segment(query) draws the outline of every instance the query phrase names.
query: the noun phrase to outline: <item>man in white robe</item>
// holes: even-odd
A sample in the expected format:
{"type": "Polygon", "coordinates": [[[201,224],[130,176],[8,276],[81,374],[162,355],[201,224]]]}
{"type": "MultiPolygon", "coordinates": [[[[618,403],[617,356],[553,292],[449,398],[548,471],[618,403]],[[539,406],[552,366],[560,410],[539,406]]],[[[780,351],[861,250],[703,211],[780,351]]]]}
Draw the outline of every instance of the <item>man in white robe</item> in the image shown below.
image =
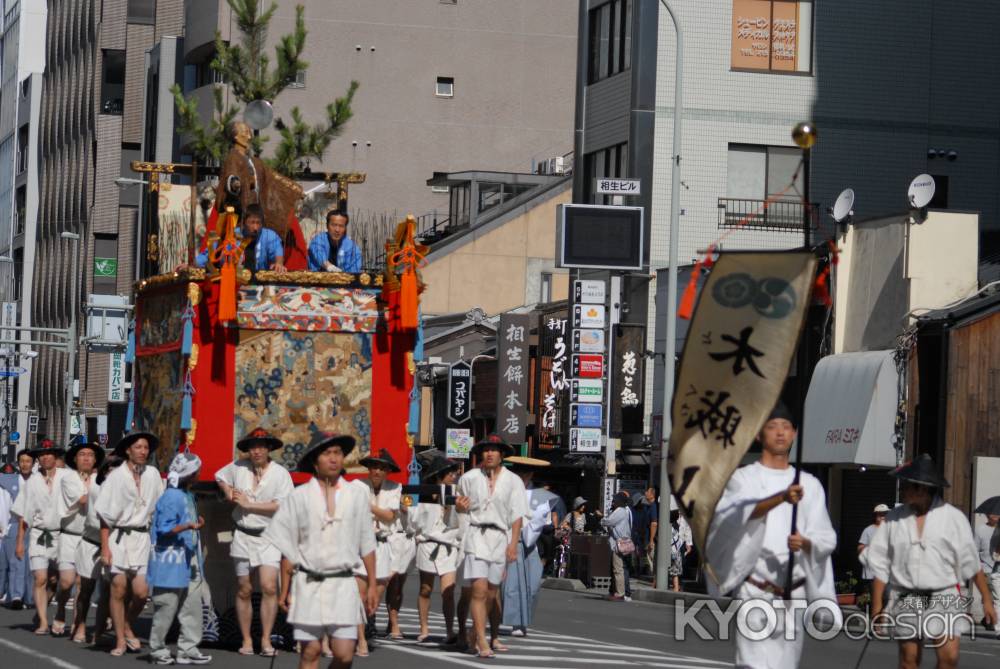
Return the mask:
{"type": "MultiPolygon", "coordinates": [[[[981,565],[991,591],[995,609],[1000,603],[1000,514],[987,514],[987,522],[976,527],[975,536],[981,565]]],[[[1000,638],[1000,631],[997,636],[1000,638]]]]}
{"type": "Polygon", "coordinates": [[[507,564],[516,560],[523,519],[528,513],[525,487],[520,478],[502,466],[502,458],[513,455],[514,449],[495,434],[473,446],[471,456],[478,458],[480,466],[467,472],[460,478],[457,491],[456,508],[459,513],[468,515],[469,527],[463,539],[464,558],[462,568],[464,581],[472,584],[470,611],[473,621],[479,658],[494,657],[494,650],[499,647],[495,628],[490,643],[486,642],[486,627],[487,613],[493,608],[507,564]]]}
{"type": "Polygon", "coordinates": [[[13,504],[12,513],[20,519],[17,542],[17,557],[23,560],[25,547],[24,536],[30,531],[28,542],[28,559],[33,578],[33,586],[35,606],[39,621],[35,634],[44,635],[50,632],[47,611],[48,602],[55,591],[58,568],[58,546],[63,508],[61,502],[61,480],[73,472],[56,467],[56,459],[64,453],[64,449],[56,447],[51,440],[45,439],[30,453],[36,458],[39,468],[28,480],[13,504]]]}
{"type": "Polygon", "coordinates": [[[387,634],[390,638],[398,640],[403,638],[398,617],[402,601],[402,589],[408,565],[413,556],[409,545],[413,541],[405,533],[401,508],[402,485],[387,478],[389,474],[401,472],[400,468],[387,449],[382,448],[377,456],[371,455],[360,460],[360,464],[368,469],[368,479],[359,482],[368,488],[377,546],[376,553],[377,587],[379,600],[386,594],[386,605],[389,615],[387,634]]]}
{"type": "Polygon", "coordinates": [[[151,546],[150,523],[157,502],[164,489],[164,483],[157,469],[147,464],[149,453],[157,448],[159,442],[155,435],[145,432],[130,432],[121,438],[113,453],[127,461],[115,470],[105,480],[95,508],[101,522],[101,556],[111,575],[110,610],[116,636],[116,644],[110,654],[121,657],[126,651],[138,652],[142,645],[133,632],[132,626],[144,607],[149,592],[146,574],[151,546]],[[132,598],[127,612],[125,605],[125,598],[131,584],[132,598]]]}
{"type": "Polygon", "coordinates": [[[310,481],[296,489],[279,508],[263,537],[279,549],[283,557],[280,602],[295,630],[295,639],[303,644],[299,662],[300,669],[317,669],[321,654],[321,638],[330,637],[333,656],[330,669],[342,669],[352,666],[358,626],[364,623],[365,613],[372,614],[378,603],[375,576],[375,539],[369,500],[361,486],[350,484],[342,478],[344,459],[356,445],[353,437],[320,433],[299,461],[297,470],[314,475],[310,481]],[[367,595],[363,602],[353,576],[353,570],[363,562],[367,576],[367,595]]]}
{"type": "Polygon", "coordinates": [[[899,646],[899,668],[914,669],[920,666],[925,641],[931,641],[936,650],[938,669],[951,669],[959,666],[959,643],[961,634],[971,628],[966,583],[972,578],[983,598],[984,622],[995,625],[997,616],[979,560],[976,544],[967,517],[958,509],[942,501],[941,492],[950,485],[938,472],[930,456],[923,454],[914,461],[893,470],[892,475],[902,481],[900,492],[903,503],[888,513],[865,552],[866,561],[874,576],[872,591],[872,624],[875,631],[897,639],[899,646]],[[883,609],[883,597],[888,589],[888,601],[883,609]]]}
{"type": "Polygon", "coordinates": [[[253,615],[252,598],[253,588],[252,577],[256,575],[261,588],[260,619],[261,626],[260,647],[262,656],[270,657],[276,654],[270,639],[277,612],[278,579],[281,556],[280,551],[262,536],[281,504],[295,490],[292,478],[285,468],[271,460],[270,452],[283,447],[283,442],[263,429],[257,427],[237,443],[237,449],[248,454],[248,458],[226,465],[215,474],[215,479],[226,497],[235,506],[232,516],[236,526],[229,554],[234,560],[238,586],[236,604],[237,616],[243,639],[239,654],[251,656],[254,652],[251,628],[253,615]]]}
{"type": "MultiPolygon", "coordinates": [[[[64,626],[66,604],[72,590],[78,583],[77,577],[76,556],[85,527],[91,486],[95,484],[97,470],[104,458],[104,449],[88,442],[84,436],[76,440],[66,453],[65,461],[70,473],[62,478],[60,488],[61,506],[64,511],[61,527],[58,556],[59,588],[57,595],[57,609],[53,626],[55,632],[59,632],[64,626]]],[[[76,639],[77,630],[74,624],[73,634],[76,639]]],[[[80,611],[76,606],[78,619],[80,611]]]]}
{"type": "MultiPolygon", "coordinates": [[[[789,465],[789,454],[795,442],[796,430],[791,414],[780,404],[771,414],[758,436],[764,450],[759,461],[734,472],[717,506],[707,540],[708,584],[710,593],[716,596],[731,592],[740,600],[763,600],[775,608],[776,622],[771,635],[758,641],[738,632],[736,636],[736,666],[757,669],[790,669],[798,666],[804,641],[803,612],[809,604],[823,599],[831,603],[822,610],[834,624],[841,624],[840,610],[836,603],[830,557],[836,546],[836,536],[828,515],[824,489],[817,479],[806,472],[800,472],[800,483],[794,484],[795,469],[789,465]],[[791,592],[785,593],[789,560],[794,558],[791,592]],[[798,504],[797,532],[790,533],[793,504],[798,504]],[[787,622],[795,624],[791,640],[785,640],[787,622]]],[[[747,618],[751,630],[763,630],[767,624],[766,612],[754,607],[747,618]]]]}

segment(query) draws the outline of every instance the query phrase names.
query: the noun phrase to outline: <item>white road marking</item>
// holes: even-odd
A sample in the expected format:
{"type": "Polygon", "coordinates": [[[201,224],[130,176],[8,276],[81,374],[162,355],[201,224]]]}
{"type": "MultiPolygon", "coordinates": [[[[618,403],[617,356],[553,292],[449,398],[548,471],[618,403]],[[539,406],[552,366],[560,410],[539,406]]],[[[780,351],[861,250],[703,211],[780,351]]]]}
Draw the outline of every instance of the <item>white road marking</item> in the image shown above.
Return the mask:
{"type": "Polygon", "coordinates": [[[37,659],[46,661],[61,669],[83,669],[77,665],[65,661],[42,653],[31,648],[0,638],[0,646],[4,646],[13,650],[37,659]]]}
{"type": "Polygon", "coordinates": [[[671,638],[675,638],[675,636],[668,632],[647,630],[643,629],[631,628],[613,628],[619,631],[630,633],[635,633],[658,636],[663,636],[671,638]]]}

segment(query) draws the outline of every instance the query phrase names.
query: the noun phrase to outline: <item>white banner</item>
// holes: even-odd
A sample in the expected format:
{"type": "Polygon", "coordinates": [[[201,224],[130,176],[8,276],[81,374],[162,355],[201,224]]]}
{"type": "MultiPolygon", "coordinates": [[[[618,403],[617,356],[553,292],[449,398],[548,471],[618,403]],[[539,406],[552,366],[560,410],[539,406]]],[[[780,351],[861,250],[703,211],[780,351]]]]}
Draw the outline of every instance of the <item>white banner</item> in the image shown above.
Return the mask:
{"type": "Polygon", "coordinates": [[[701,555],[705,555],[705,539],[718,502],[729,479],[758,434],[782,391],[798,341],[815,276],[816,258],[809,252],[765,253],[722,253],[704,286],[686,340],[672,407],[673,425],[669,443],[671,460],[670,487],[691,527],[701,555]]]}

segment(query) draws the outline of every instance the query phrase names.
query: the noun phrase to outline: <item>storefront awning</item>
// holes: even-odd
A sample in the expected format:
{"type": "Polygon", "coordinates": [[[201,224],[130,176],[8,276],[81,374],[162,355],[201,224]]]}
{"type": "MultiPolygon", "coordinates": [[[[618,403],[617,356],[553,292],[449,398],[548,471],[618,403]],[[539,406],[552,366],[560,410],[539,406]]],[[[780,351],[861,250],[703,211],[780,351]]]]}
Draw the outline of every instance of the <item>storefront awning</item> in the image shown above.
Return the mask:
{"type": "Polygon", "coordinates": [[[897,374],[891,350],[858,353],[844,353],[823,358],[815,369],[805,402],[804,462],[828,464],[841,463],[871,466],[896,467],[896,454],[892,442],[897,401],[897,374]]]}

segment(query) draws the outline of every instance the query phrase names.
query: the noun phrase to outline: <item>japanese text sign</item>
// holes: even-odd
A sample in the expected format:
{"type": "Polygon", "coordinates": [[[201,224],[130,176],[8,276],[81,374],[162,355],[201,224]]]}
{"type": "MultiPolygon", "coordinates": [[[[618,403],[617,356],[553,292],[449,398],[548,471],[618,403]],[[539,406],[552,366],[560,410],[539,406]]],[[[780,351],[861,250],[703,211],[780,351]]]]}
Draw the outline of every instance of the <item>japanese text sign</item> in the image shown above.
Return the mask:
{"type": "Polygon", "coordinates": [[[540,422],[538,431],[540,444],[554,444],[560,440],[563,409],[570,385],[570,360],[567,315],[566,310],[544,315],[540,324],[541,374],[541,382],[537,415],[540,422]]]}
{"type": "Polygon", "coordinates": [[[605,332],[601,329],[577,329],[573,331],[573,352],[582,352],[603,353],[605,349],[605,332]]]}
{"type": "Polygon", "coordinates": [[[601,178],[595,180],[595,194],[602,195],[627,195],[636,196],[641,195],[640,180],[636,179],[623,179],[601,178]]]}
{"type": "Polygon", "coordinates": [[[446,457],[454,459],[459,459],[468,460],[473,443],[470,429],[451,428],[446,429],[446,457]]]}
{"type": "Polygon", "coordinates": [[[126,402],[125,391],[125,358],[124,353],[118,352],[112,352],[110,356],[108,394],[108,402],[126,402]]]}
{"type": "Polygon", "coordinates": [[[811,253],[759,253],[722,253],[705,284],[689,330],[672,405],[673,428],[670,437],[670,487],[685,517],[689,520],[698,549],[704,556],[707,535],[716,507],[728,481],[777,402],[797,346],[815,275],[816,260],[811,253]]]}
{"type": "Polygon", "coordinates": [[[448,380],[448,417],[451,421],[461,424],[471,419],[471,400],[472,372],[470,364],[461,360],[450,365],[448,380]]]}
{"type": "Polygon", "coordinates": [[[604,368],[604,356],[600,354],[574,354],[572,357],[572,375],[577,378],[603,378],[604,368]]]}
{"type": "Polygon", "coordinates": [[[616,437],[625,434],[643,434],[644,395],[646,331],[644,326],[622,324],[614,328],[614,341],[613,348],[615,361],[609,367],[613,376],[609,421],[611,435],[616,437]]]}
{"type": "Polygon", "coordinates": [[[600,453],[602,450],[602,434],[600,428],[570,428],[570,451],[584,453],[600,453]]]}
{"type": "Polygon", "coordinates": [[[516,446],[524,442],[527,419],[528,390],[530,365],[529,354],[529,339],[531,328],[531,316],[527,314],[512,314],[506,313],[501,315],[499,329],[497,333],[498,347],[498,389],[496,430],[504,439],[508,443],[516,446]]]}

